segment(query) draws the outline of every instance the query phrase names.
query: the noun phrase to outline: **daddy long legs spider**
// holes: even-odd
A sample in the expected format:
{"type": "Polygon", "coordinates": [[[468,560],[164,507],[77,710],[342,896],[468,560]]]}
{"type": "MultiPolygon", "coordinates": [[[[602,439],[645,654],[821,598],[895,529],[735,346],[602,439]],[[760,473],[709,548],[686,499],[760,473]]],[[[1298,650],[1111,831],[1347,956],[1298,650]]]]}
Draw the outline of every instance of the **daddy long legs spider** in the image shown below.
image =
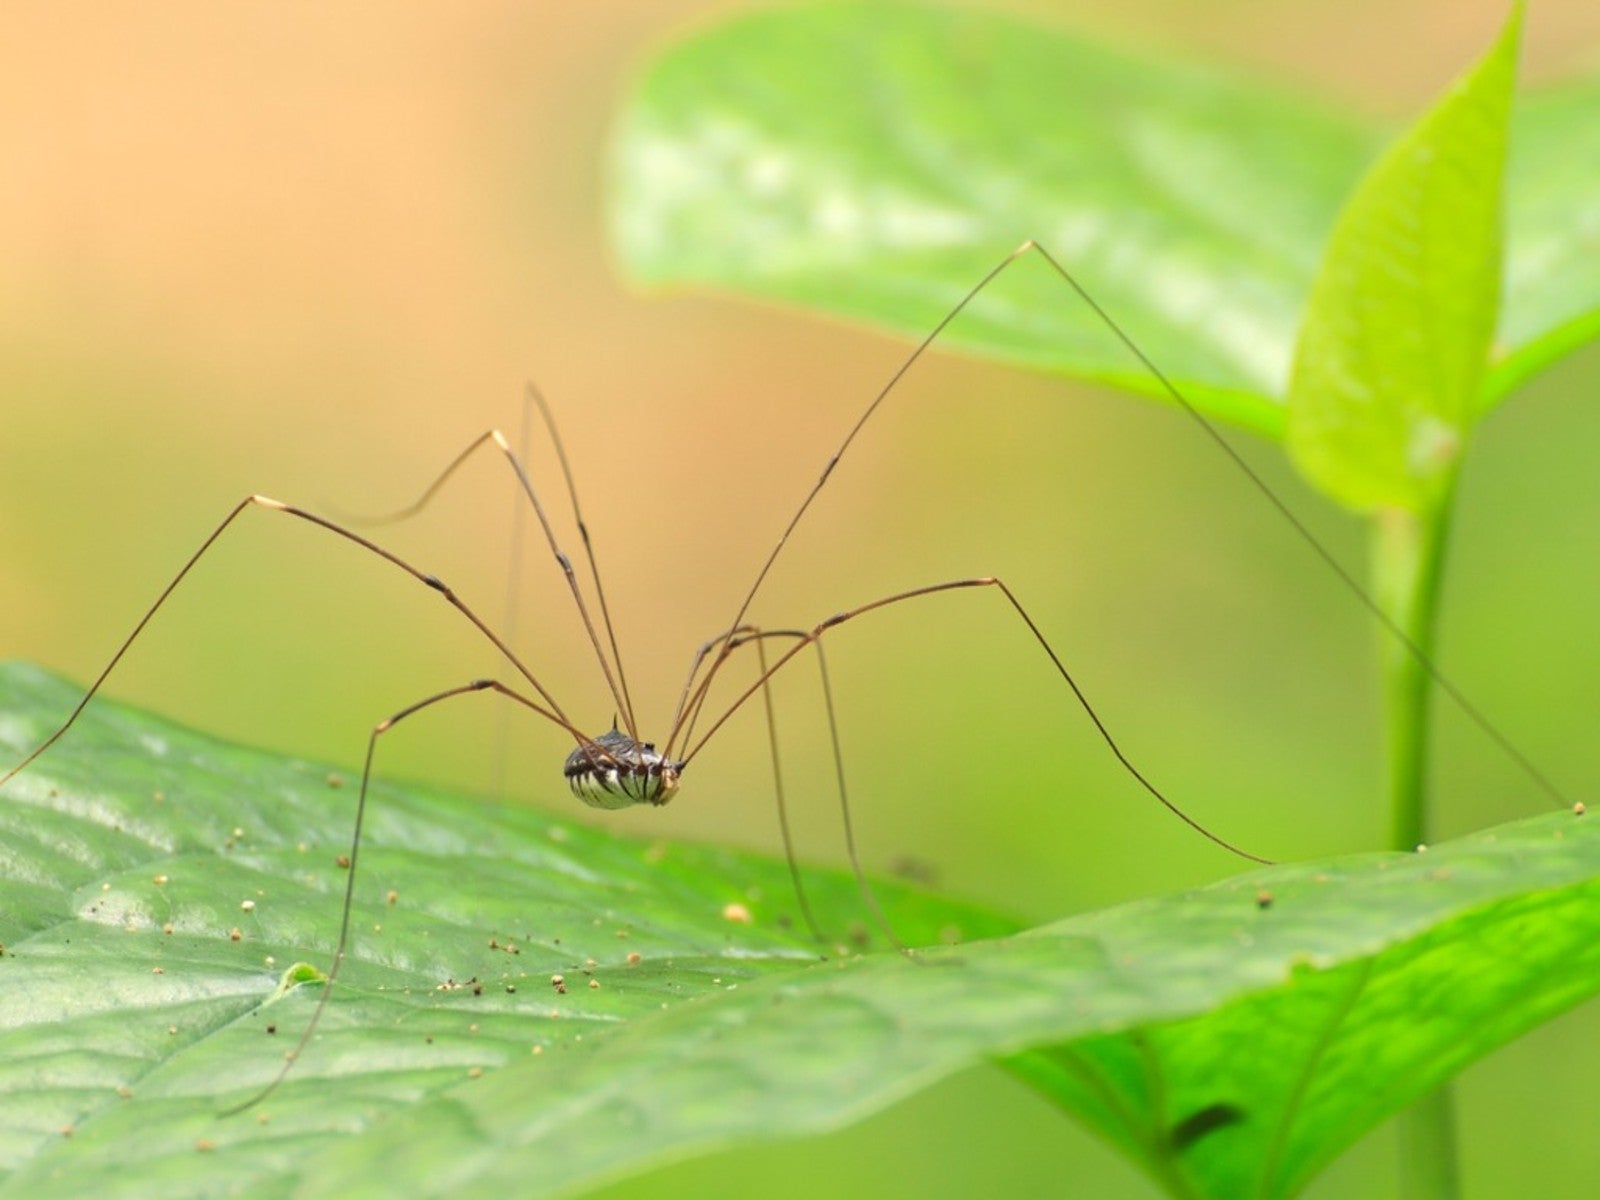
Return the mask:
{"type": "MultiPolygon", "coordinates": [[[[292,517],[377,558],[442,599],[496,651],[507,667],[504,677],[474,678],[418,698],[376,724],[368,739],[356,804],[338,936],[325,987],[297,1043],[268,1087],[231,1111],[251,1106],[275,1088],[313,1037],[348,949],[352,903],[374,756],[381,737],[417,713],[468,695],[489,692],[571,736],[573,744],[561,768],[568,786],[584,803],[603,808],[666,804],[678,790],[685,772],[739,710],[762,694],[773,677],[808,651],[817,658],[827,702],[846,848],[867,906],[886,928],[856,854],[823,645],[832,630],[931,596],[971,592],[992,595],[1000,612],[1038,649],[1134,784],[1205,838],[1251,862],[1267,861],[1205,827],[1164,793],[1130,758],[1015,591],[999,576],[969,576],[912,586],[835,613],[805,627],[774,629],[751,623],[752,606],[792,535],[863,430],[913,366],[973,299],[1020,258],[1037,257],[1092,308],[1179,405],[1192,417],[1354,594],[1413,654],[1421,654],[1231,447],[1046,250],[1029,241],[1007,255],[965,295],[903,361],[854,422],[796,508],[723,627],[695,651],[673,714],[655,741],[637,718],[591,541],[563,446],[547,407],[538,402],[563,471],[587,576],[582,576],[563,547],[527,468],[504,434],[493,429],[472,440],[402,516],[427,504],[463,463],[481,452],[503,458],[539,525],[542,543],[555,559],[616,712],[612,730],[595,733],[569,713],[538,667],[515,651],[497,630],[447,582],[402,558],[356,527],[259,493],[246,496],[232,508],[179,569],[116,650],[68,717],[0,780],[1,787],[62,738],[173,592],[245,512],[257,509],[292,517]],[[758,660],[753,680],[735,685],[731,701],[712,704],[712,686],[732,662],[752,654],[758,660]]],[[[1430,675],[1480,727],[1536,775],[1491,724],[1423,657],[1430,675]]],[[[799,874],[793,873],[799,901],[813,932],[820,933],[806,903],[799,874]]]]}

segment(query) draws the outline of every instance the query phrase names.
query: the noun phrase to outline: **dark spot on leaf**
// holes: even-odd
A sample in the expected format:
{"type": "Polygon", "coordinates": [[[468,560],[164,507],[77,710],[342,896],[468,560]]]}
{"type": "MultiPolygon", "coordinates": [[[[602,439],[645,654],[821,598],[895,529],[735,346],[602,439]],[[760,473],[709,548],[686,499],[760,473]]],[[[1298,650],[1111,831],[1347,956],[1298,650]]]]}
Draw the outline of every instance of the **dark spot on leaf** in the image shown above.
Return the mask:
{"type": "Polygon", "coordinates": [[[1182,1152],[1204,1137],[1219,1130],[1244,1121],[1246,1115],[1243,1109],[1228,1103],[1217,1103],[1198,1110],[1172,1127],[1167,1137],[1174,1151],[1182,1152]]]}

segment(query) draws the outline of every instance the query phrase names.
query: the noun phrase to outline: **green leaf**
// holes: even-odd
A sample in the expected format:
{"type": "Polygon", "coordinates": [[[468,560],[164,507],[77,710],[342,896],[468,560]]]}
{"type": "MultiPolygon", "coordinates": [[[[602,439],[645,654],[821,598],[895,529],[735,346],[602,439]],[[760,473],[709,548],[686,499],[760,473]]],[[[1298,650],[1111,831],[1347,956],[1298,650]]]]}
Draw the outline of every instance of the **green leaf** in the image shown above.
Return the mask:
{"type": "MultiPolygon", "coordinates": [[[[613,225],[625,262],[644,282],[713,284],[812,306],[921,337],[1017,243],[1032,237],[1062,260],[1207,411],[1265,431],[1276,431],[1296,321],[1341,192],[1371,152],[1373,137],[1354,122],[1275,89],[1166,59],[1117,53],[1080,39],[980,12],[884,5],[818,5],[741,17],[688,40],[652,65],[624,116],[615,153],[613,225]]],[[[1094,378],[1158,396],[1155,382],[1048,270],[1019,264],[950,330],[945,344],[1024,365],[1094,378]]]]}
{"type": "Polygon", "coordinates": [[[1358,511],[1389,507],[1420,513],[1437,507],[1453,481],[1477,410],[1500,298],[1502,249],[1502,196],[1521,13],[1517,10],[1488,54],[1368,172],[1334,228],[1302,327],[1290,386],[1288,444],[1298,466],[1323,492],[1358,511]]]}
{"type": "MultiPolygon", "coordinates": [[[[714,286],[810,307],[920,338],[1018,242],[1036,238],[1061,260],[1205,413],[1280,437],[1296,330],[1334,217],[1382,140],[1380,131],[1349,115],[1330,113],[1294,91],[1160,56],[1115,51],[1063,32],[981,12],[884,4],[826,4],[743,15],[687,38],[648,66],[621,118],[615,144],[611,225],[624,264],[646,284],[714,286]]],[[[1600,257],[1595,244],[1600,187],[1600,82],[1588,81],[1531,95],[1518,115],[1509,186],[1506,291],[1485,406],[1600,330],[1600,257]]],[[[947,347],[1161,397],[1161,388],[1045,268],[1018,263],[940,341],[947,347]]]]}
{"type": "MultiPolygon", "coordinates": [[[[801,972],[827,955],[800,929],[786,866],[765,858],[611,837],[576,824],[378,783],[373,789],[357,887],[353,945],[316,1040],[270,1100],[237,1118],[217,1115],[268,1083],[306,1024],[334,949],[356,782],[318,766],[217,743],[157,719],[98,699],[59,744],[0,792],[0,1196],[280,1195],[304,1185],[321,1150],[337,1156],[386,1117],[441,1096],[476,1072],[530,1059],[563,1074],[566,1050],[734,990],[765,974],[801,972]]],[[[0,666],[0,763],[15,762],[69,712],[81,691],[30,666],[0,666]]],[[[899,935],[923,945],[1014,929],[1009,920],[890,884],[877,890],[899,935]]],[[[825,928],[868,946],[855,880],[842,872],[807,872],[808,893],[825,928]]],[[[460,1129],[445,1157],[504,1151],[497,1141],[460,1129]]],[[[610,1171],[660,1155],[649,1143],[606,1164],[610,1171]]],[[[367,1180],[366,1194],[387,1194],[388,1176],[367,1180]]]]}
{"type": "Polygon", "coordinates": [[[1500,324],[1492,351],[1494,364],[1483,394],[1486,409],[1546,365],[1600,335],[1600,174],[1589,167],[1600,158],[1600,76],[1594,76],[1526,93],[1513,113],[1507,223],[1508,244],[1500,324]]]}
{"type": "MultiPolygon", "coordinates": [[[[1013,937],[1002,920],[901,888],[883,889],[893,920],[906,938],[933,943],[952,925],[976,939],[906,960],[892,951],[823,958],[782,920],[794,916],[783,865],[754,857],[617,839],[537,816],[384,786],[376,792],[357,896],[357,939],[319,1037],[270,1101],[238,1118],[214,1115],[268,1079],[317,998],[317,970],[330,953],[352,797],[318,767],[221,745],[140,714],[98,701],[57,748],[5,789],[0,819],[0,1196],[393,1195],[397,1179],[421,1194],[577,1192],[603,1179],[716,1146],[838,1127],[986,1055],[1013,1054],[1012,1067],[1126,1150],[1176,1196],[1287,1196],[1367,1128],[1479,1055],[1600,988],[1600,824],[1566,814],[1524,822],[1415,855],[1385,854],[1268,869],[1206,889],[1084,915],[1013,937]],[[749,925],[723,917],[729,902],[748,906],[749,925]]],[[[14,753],[36,742],[77,692],[29,667],[0,669],[0,743],[14,753]]],[[[829,925],[857,912],[847,875],[807,874],[829,925]]]]}

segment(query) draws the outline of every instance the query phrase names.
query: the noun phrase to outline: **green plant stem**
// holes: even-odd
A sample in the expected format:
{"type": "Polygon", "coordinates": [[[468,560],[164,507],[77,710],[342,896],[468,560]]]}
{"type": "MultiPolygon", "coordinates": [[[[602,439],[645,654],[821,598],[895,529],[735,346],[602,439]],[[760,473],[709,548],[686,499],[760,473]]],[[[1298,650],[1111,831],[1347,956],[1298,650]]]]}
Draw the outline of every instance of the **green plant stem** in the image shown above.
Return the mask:
{"type": "MultiPolygon", "coordinates": [[[[1378,514],[1374,591],[1380,603],[1420,654],[1387,637],[1382,650],[1392,847],[1412,852],[1432,837],[1426,795],[1432,678],[1424,659],[1431,661],[1435,652],[1439,595],[1452,489],[1446,487],[1434,509],[1421,514],[1391,509],[1378,514]]],[[[1452,1090],[1448,1084],[1423,1098],[1397,1119],[1400,1144],[1400,1194],[1408,1200],[1454,1200],[1460,1193],[1452,1090]]]]}
{"type": "Polygon", "coordinates": [[[1426,799],[1429,731],[1433,679],[1428,665],[1435,653],[1439,592],[1447,524],[1447,498],[1433,513],[1418,514],[1393,508],[1378,513],[1374,594],[1384,610],[1420,655],[1385,633],[1382,650],[1392,849],[1412,851],[1432,837],[1426,799]]]}

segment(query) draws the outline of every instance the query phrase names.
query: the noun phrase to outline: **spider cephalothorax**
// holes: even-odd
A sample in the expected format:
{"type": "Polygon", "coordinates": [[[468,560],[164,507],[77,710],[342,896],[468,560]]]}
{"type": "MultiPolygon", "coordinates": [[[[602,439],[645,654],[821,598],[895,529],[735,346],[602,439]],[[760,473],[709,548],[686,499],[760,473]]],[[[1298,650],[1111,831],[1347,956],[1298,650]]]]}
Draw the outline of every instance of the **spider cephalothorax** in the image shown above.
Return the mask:
{"type": "Polygon", "coordinates": [[[618,809],[643,803],[661,806],[668,802],[677,790],[683,763],[669,759],[659,752],[652,743],[641,743],[615,728],[574,749],[565,761],[564,772],[573,793],[586,804],[597,808],[618,809]]]}

